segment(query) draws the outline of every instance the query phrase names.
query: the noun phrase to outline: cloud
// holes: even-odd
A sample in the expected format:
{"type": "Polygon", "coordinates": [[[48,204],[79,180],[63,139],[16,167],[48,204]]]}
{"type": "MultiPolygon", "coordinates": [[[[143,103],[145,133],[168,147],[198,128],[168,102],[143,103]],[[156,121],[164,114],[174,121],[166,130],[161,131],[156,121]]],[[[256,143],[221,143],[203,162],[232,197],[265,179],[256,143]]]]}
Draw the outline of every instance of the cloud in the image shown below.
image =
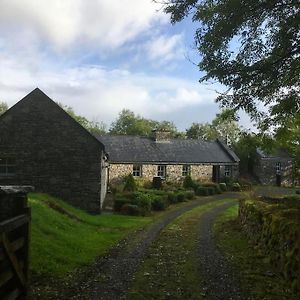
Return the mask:
{"type": "Polygon", "coordinates": [[[80,44],[82,48],[87,44],[92,44],[103,49],[110,49],[122,46],[127,42],[132,40],[142,33],[148,30],[155,24],[168,22],[167,16],[161,12],[157,11],[158,5],[149,0],[67,0],[22,0],[0,0],[0,26],[2,34],[7,34],[7,37],[14,37],[14,42],[18,42],[18,38],[24,36],[28,42],[40,40],[52,46],[55,50],[59,51],[80,44]]]}

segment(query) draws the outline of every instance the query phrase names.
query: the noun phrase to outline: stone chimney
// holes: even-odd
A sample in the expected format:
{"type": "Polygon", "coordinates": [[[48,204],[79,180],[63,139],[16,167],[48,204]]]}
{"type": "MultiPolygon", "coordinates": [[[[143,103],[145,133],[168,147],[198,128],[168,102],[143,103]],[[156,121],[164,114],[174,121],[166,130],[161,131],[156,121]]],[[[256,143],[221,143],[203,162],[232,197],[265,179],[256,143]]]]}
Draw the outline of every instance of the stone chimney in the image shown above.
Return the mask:
{"type": "Polygon", "coordinates": [[[170,131],[165,130],[161,129],[154,129],[153,131],[152,129],[153,137],[154,141],[158,143],[169,143],[171,138],[171,135],[170,131]]]}

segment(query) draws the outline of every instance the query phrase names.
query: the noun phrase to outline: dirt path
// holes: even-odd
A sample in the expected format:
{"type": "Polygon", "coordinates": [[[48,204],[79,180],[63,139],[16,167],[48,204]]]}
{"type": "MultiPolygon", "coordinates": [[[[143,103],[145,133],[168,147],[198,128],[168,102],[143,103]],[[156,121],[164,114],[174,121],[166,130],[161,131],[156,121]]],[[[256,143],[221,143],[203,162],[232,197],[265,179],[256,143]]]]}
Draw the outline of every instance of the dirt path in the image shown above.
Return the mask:
{"type": "Polygon", "coordinates": [[[244,295],[246,294],[240,289],[238,277],[228,263],[221,252],[220,252],[212,235],[213,225],[217,216],[226,209],[233,205],[233,203],[229,203],[215,208],[206,213],[201,217],[200,230],[199,232],[200,238],[198,245],[199,265],[199,272],[202,277],[201,283],[203,286],[204,296],[208,299],[213,300],[218,299],[227,300],[231,299],[235,300],[246,299],[252,299],[244,295]]]}
{"type": "Polygon", "coordinates": [[[65,287],[59,294],[59,299],[107,299],[111,300],[116,299],[126,299],[128,288],[149,246],[153,241],[162,229],[179,216],[187,211],[199,206],[206,204],[213,201],[217,201],[228,198],[235,199],[241,196],[237,193],[224,193],[226,194],[217,195],[213,197],[209,197],[193,201],[185,206],[169,212],[161,219],[148,228],[129,238],[118,245],[110,252],[108,256],[101,258],[92,265],[80,273],[77,278],[73,278],[74,284],[65,287]]]}

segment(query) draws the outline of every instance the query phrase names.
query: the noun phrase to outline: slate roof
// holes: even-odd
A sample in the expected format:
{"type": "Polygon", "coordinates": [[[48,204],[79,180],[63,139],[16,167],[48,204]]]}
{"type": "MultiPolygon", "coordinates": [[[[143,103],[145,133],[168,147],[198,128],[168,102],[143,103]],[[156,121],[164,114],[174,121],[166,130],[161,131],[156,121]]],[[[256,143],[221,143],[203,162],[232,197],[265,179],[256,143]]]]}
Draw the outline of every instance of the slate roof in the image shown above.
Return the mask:
{"type": "Polygon", "coordinates": [[[257,148],[256,151],[258,155],[262,158],[275,158],[292,159],[292,156],[284,149],[279,148],[275,149],[272,150],[271,153],[268,153],[261,149],[262,148],[257,148]]]}
{"type": "Polygon", "coordinates": [[[209,142],[201,140],[183,139],[172,139],[168,142],[156,142],[150,138],[135,136],[126,136],[122,135],[116,136],[107,135],[103,136],[96,136],[104,145],[109,157],[109,161],[123,163],[196,163],[235,163],[239,162],[239,158],[235,154],[228,146],[224,144],[219,140],[213,142],[209,142]]]}

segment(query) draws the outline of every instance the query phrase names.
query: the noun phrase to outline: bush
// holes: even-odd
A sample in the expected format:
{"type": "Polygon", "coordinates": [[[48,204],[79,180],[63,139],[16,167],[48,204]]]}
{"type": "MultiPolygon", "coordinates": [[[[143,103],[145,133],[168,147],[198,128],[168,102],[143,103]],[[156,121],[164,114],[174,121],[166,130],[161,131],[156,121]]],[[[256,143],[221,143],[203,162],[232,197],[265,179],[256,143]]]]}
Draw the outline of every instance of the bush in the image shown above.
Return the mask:
{"type": "Polygon", "coordinates": [[[207,190],[209,195],[213,195],[216,194],[216,191],[215,187],[205,187],[207,190]]]}
{"type": "Polygon", "coordinates": [[[177,198],[177,202],[184,202],[185,200],[185,193],[183,192],[179,192],[176,194],[177,198]]]}
{"type": "Polygon", "coordinates": [[[137,205],[131,204],[124,204],[121,208],[121,213],[124,214],[138,216],[140,213],[140,209],[137,205]]]}
{"type": "Polygon", "coordinates": [[[298,190],[296,190],[296,194],[300,194],[300,189],[298,190]]]}
{"type": "Polygon", "coordinates": [[[135,194],[135,202],[134,204],[138,205],[141,211],[141,214],[144,215],[150,212],[151,210],[151,195],[146,193],[138,192],[136,193],[135,194]]]}
{"type": "Polygon", "coordinates": [[[222,191],[227,191],[227,187],[226,183],[220,183],[219,186],[222,191]]]}
{"type": "Polygon", "coordinates": [[[165,197],[157,195],[153,197],[151,202],[151,206],[153,210],[158,211],[165,210],[167,206],[167,202],[165,197]]]}
{"type": "Polygon", "coordinates": [[[190,200],[194,198],[195,194],[196,193],[192,190],[188,191],[186,191],[185,194],[186,199],[189,199],[190,200]]]}
{"type": "Polygon", "coordinates": [[[185,177],[183,183],[183,187],[186,189],[194,188],[194,186],[195,184],[190,175],[189,175],[185,177]]]}
{"type": "Polygon", "coordinates": [[[198,186],[197,190],[196,191],[196,195],[201,196],[208,196],[209,194],[209,192],[207,188],[206,187],[198,186]]]}
{"type": "Polygon", "coordinates": [[[173,192],[168,192],[167,194],[167,198],[169,203],[174,204],[178,202],[177,199],[176,194],[173,192]]]}
{"type": "Polygon", "coordinates": [[[114,201],[114,211],[118,211],[117,212],[121,211],[121,208],[126,204],[131,204],[132,200],[131,200],[127,198],[116,198],[114,201]]]}
{"type": "Polygon", "coordinates": [[[134,179],[132,174],[129,174],[125,179],[125,183],[123,191],[127,191],[132,192],[136,191],[137,187],[134,179]]]}
{"type": "Polygon", "coordinates": [[[241,192],[239,191],[241,191],[241,187],[239,183],[235,182],[237,183],[233,183],[231,187],[233,191],[241,192]]]}

